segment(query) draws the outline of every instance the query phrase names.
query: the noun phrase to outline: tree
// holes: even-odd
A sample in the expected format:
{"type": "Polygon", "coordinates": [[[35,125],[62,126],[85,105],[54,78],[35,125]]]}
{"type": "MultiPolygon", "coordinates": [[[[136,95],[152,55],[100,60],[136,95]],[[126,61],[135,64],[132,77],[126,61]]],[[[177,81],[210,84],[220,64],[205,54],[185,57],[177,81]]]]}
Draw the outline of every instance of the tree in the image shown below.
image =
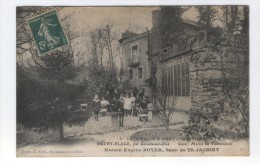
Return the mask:
{"type": "MultiPolygon", "coordinates": [[[[241,33],[244,34],[244,35],[247,39],[247,43],[249,46],[249,7],[247,6],[243,6],[243,19],[241,21],[241,26],[242,28],[241,33]]],[[[243,78],[243,82],[244,86],[249,86],[249,50],[248,48],[246,54],[243,64],[243,70],[242,68],[243,72],[242,74],[243,78]]]]}
{"type": "Polygon", "coordinates": [[[233,34],[234,33],[240,33],[247,34],[248,36],[249,26],[249,10],[248,6],[224,6],[219,8],[223,11],[223,13],[220,18],[220,21],[224,23],[224,27],[226,32],[233,34]]]}
{"type": "Polygon", "coordinates": [[[155,110],[159,112],[159,116],[161,120],[167,131],[169,131],[169,126],[175,109],[177,98],[176,96],[170,95],[169,91],[165,85],[166,76],[160,71],[158,71],[157,75],[157,79],[156,88],[153,88],[152,93],[152,103],[155,110]]]}
{"type": "MultiPolygon", "coordinates": [[[[20,23],[23,24],[28,17],[39,14],[50,8],[19,7],[17,10],[17,15],[20,19],[17,19],[17,55],[24,55],[25,52],[21,51],[25,46],[26,50],[32,58],[35,64],[33,65],[25,65],[19,61],[17,67],[17,123],[24,125],[27,128],[42,132],[43,132],[51,128],[60,128],[60,138],[64,138],[63,129],[63,125],[65,124],[70,126],[83,125],[89,118],[91,114],[87,111],[81,110],[79,102],[76,100],[86,93],[83,85],[74,83],[73,80],[77,77],[77,73],[81,70],[81,66],[74,65],[74,53],[71,45],[59,48],[39,57],[35,49],[35,45],[30,34],[27,25],[22,25],[20,31],[20,23]],[[21,44],[25,44],[24,47],[21,48],[21,44]]],[[[68,38],[70,41],[74,38],[81,35],[74,31],[69,31],[72,29],[65,29],[66,32],[69,33],[68,38]]]]}
{"type": "Polygon", "coordinates": [[[160,7],[161,9],[159,23],[159,31],[161,39],[161,42],[162,48],[169,46],[171,43],[172,45],[172,39],[171,41],[170,35],[176,32],[182,31],[182,20],[181,16],[182,14],[185,10],[183,9],[179,6],[170,6],[172,7],[166,6],[160,7]]]}
{"type": "Polygon", "coordinates": [[[248,35],[249,33],[249,7],[247,6],[243,6],[243,19],[241,21],[242,30],[241,31],[242,33],[248,35]]]}
{"type": "Polygon", "coordinates": [[[33,41],[32,35],[30,33],[28,25],[26,21],[26,19],[27,19],[34,16],[44,12],[47,11],[47,8],[39,7],[17,7],[16,12],[16,44],[17,62],[21,65],[23,65],[32,61],[30,61],[31,56],[31,52],[33,48],[35,45],[33,41]]]}
{"type": "Polygon", "coordinates": [[[198,16],[196,17],[200,20],[198,21],[206,30],[210,30],[212,27],[213,23],[216,18],[216,16],[218,12],[216,8],[212,6],[196,6],[198,7],[194,7],[196,8],[198,12],[198,16]]]}
{"type": "Polygon", "coordinates": [[[222,22],[224,22],[224,25],[226,32],[234,34],[232,33],[239,31],[240,27],[240,20],[241,22],[240,14],[238,10],[238,6],[225,6],[221,7],[221,8],[223,12],[222,18],[222,22]]]}
{"type": "Polygon", "coordinates": [[[155,53],[158,53],[159,49],[167,47],[173,44],[178,44],[179,46],[179,41],[180,37],[175,37],[175,34],[183,34],[183,26],[182,17],[181,19],[182,14],[190,8],[191,7],[171,6],[162,6],[160,7],[159,18],[155,21],[158,21],[158,25],[157,27],[153,27],[151,31],[148,35],[149,39],[148,40],[148,55],[150,55],[151,70],[151,78],[149,82],[150,88],[151,88],[153,93],[156,93],[158,83],[157,85],[157,78],[156,76],[158,68],[157,67],[157,59],[151,56],[155,53]]]}
{"type": "Polygon", "coordinates": [[[117,68],[114,61],[118,54],[119,47],[118,43],[118,39],[114,36],[112,30],[113,32],[112,24],[108,23],[104,24],[106,25],[102,25],[98,28],[97,28],[90,32],[89,44],[90,42],[89,49],[90,57],[88,61],[88,70],[89,76],[92,82],[95,87],[96,92],[102,94],[107,91],[111,90],[116,87],[117,87],[118,83],[117,76],[117,68]],[[103,64],[108,62],[108,65],[103,64]]]}
{"type": "MultiPolygon", "coordinates": [[[[114,54],[112,46],[112,42],[114,39],[113,37],[112,39],[111,29],[113,26],[112,24],[109,24],[105,25],[105,29],[104,27],[103,29],[105,36],[104,40],[105,40],[109,56],[108,60],[109,62],[109,68],[110,70],[114,70],[114,54]]],[[[117,44],[117,41],[116,42],[117,44]]]]}
{"type": "Polygon", "coordinates": [[[110,91],[117,87],[118,86],[118,82],[116,69],[112,70],[110,70],[105,67],[102,68],[104,69],[100,69],[100,68],[95,62],[93,58],[91,59],[89,59],[87,66],[87,70],[91,83],[96,94],[102,94],[102,96],[105,92],[110,91]]]}
{"type": "Polygon", "coordinates": [[[232,122],[232,125],[228,124],[226,128],[229,130],[234,129],[239,134],[244,132],[244,134],[248,135],[249,129],[249,92],[248,87],[246,88],[244,88],[237,90],[232,91],[228,94],[226,94],[225,101],[226,105],[228,106],[225,110],[224,112],[227,113],[227,116],[225,116],[225,119],[231,122],[232,122]]]}
{"type": "Polygon", "coordinates": [[[22,124],[27,128],[42,132],[44,132],[51,128],[60,128],[60,138],[63,139],[63,125],[65,124],[71,126],[79,125],[83,125],[89,118],[91,114],[87,111],[82,111],[77,100],[80,95],[84,94],[84,89],[82,85],[77,85],[68,83],[63,80],[65,74],[67,80],[72,77],[68,74],[75,76],[71,68],[67,68],[58,72],[51,72],[48,70],[43,70],[40,68],[35,69],[18,66],[17,69],[17,122],[22,124]],[[58,78],[54,78],[56,74],[58,78]],[[48,79],[43,77],[48,77],[48,79]]]}
{"type": "MultiPolygon", "coordinates": [[[[36,51],[36,46],[29,28],[28,24],[26,20],[50,10],[55,9],[56,9],[58,13],[63,10],[64,7],[17,7],[16,16],[16,44],[17,62],[18,64],[27,66],[30,65],[35,66],[36,64],[42,67],[45,65],[41,63],[41,60],[38,55],[36,51]]],[[[68,55],[67,57],[72,61],[75,55],[73,51],[72,45],[71,42],[75,39],[83,36],[86,35],[82,32],[77,31],[71,27],[71,23],[70,21],[72,17],[75,13],[75,11],[71,14],[69,14],[64,17],[60,18],[61,21],[65,32],[69,41],[69,46],[64,50],[62,51],[70,51],[71,53],[62,54],[64,55],[62,56],[68,55]],[[73,56],[69,55],[73,53],[73,56]]],[[[65,65],[67,64],[63,65],[61,66],[67,66],[65,65]]]]}
{"type": "MultiPolygon", "coordinates": [[[[70,83],[77,76],[77,72],[81,68],[73,66],[71,64],[60,70],[47,70],[40,67],[32,68],[26,68],[18,67],[17,74],[17,114],[18,122],[24,125],[25,127],[39,131],[45,131],[51,128],[60,128],[60,138],[63,139],[63,125],[65,124],[71,126],[79,125],[83,125],[89,119],[90,115],[89,111],[84,111],[80,109],[80,105],[77,99],[84,94],[84,87],[81,85],[70,83]],[[27,73],[25,70],[26,70],[32,73],[27,73]]],[[[53,62],[53,59],[58,58],[56,61],[60,60],[58,54],[50,57],[45,57],[45,62],[49,64],[53,62]]],[[[60,64],[58,62],[54,62],[54,64],[60,64]]]]}

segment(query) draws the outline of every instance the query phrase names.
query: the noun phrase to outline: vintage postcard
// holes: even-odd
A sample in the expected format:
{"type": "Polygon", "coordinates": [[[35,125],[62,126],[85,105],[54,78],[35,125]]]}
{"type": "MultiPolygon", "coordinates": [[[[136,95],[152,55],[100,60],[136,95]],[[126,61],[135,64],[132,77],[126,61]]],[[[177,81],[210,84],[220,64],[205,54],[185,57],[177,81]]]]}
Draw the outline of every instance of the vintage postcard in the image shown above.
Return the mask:
{"type": "Polygon", "coordinates": [[[69,7],[43,7],[21,6],[16,9],[16,31],[17,113],[17,147],[16,152],[18,157],[97,157],[192,156],[249,156],[249,150],[249,6],[145,6],[69,7]]]}

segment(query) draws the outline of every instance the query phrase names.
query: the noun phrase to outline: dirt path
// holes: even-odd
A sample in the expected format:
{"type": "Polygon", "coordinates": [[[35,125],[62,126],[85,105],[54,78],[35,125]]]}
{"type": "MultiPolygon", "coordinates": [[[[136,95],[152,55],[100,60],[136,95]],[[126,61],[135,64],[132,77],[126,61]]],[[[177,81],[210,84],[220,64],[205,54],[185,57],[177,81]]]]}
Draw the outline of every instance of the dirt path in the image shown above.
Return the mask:
{"type": "MultiPolygon", "coordinates": [[[[114,143],[129,142],[130,145],[133,145],[133,141],[130,140],[130,136],[131,136],[137,132],[140,131],[152,129],[160,129],[164,130],[164,127],[151,128],[147,128],[143,127],[142,128],[125,130],[125,128],[122,128],[117,131],[108,132],[100,134],[84,134],[68,137],[62,141],[59,140],[54,142],[48,143],[41,143],[27,146],[23,147],[17,149],[17,155],[20,156],[63,156],[67,154],[73,154],[73,156],[89,156],[87,152],[96,152],[100,151],[102,152],[104,148],[106,148],[107,147],[103,145],[99,146],[97,142],[109,142],[114,143]],[[69,152],[71,153],[65,153],[63,152],[65,151],[69,152]],[[62,152],[64,153],[58,153],[58,152],[62,152]]],[[[177,125],[173,125],[172,124],[171,129],[176,129],[180,128],[181,124],[177,125]]],[[[117,146],[120,147],[120,145],[117,146]]]]}
{"type": "MultiPolygon", "coordinates": [[[[151,129],[165,129],[160,122],[149,122],[145,124],[139,121],[139,117],[129,117],[125,118],[125,126],[120,128],[111,126],[111,122],[110,117],[100,118],[100,121],[89,120],[83,127],[64,127],[65,139],[62,141],[58,140],[52,141],[42,141],[35,144],[24,146],[17,148],[17,155],[20,156],[65,156],[68,154],[75,156],[89,156],[89,152],[92,154],[97,151],[102,152],[105,147],[103,146],[98,146],[97,143],[101,141],[117,143],[118,142],[128,142],[133,145],[133,142],[129,139],[131,135],[139,131],[151,129]]],[[[181,112],[176,112],[172,120],[170,129],[177,129],[184,125],[184,123],[188,118],[188,114],[181,112]]]]}

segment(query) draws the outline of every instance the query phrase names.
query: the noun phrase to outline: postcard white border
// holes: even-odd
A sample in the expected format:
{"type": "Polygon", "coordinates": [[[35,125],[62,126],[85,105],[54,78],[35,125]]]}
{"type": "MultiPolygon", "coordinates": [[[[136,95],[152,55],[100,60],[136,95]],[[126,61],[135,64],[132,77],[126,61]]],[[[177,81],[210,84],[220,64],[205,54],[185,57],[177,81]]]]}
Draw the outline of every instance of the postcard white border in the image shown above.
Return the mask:
{"type": "Polygon", "coordinates": [[[203,0],[178,0],[180,1],[164,0],[100,0],[96,1],[82,0],[4,0],[0,0],[0,83],[0,140],[0,163],[25,164],[35,163],[39,164],[54,163],[58,162],[63,164],[72,163],[126,163],[146,163],[153,164],[162,163],[201,164],[205,163],[216,164],[236,163],[237,164],[260,164],[260,81],[260,17],[260,1],[258,0],[203,0]],[[131,5],[186,5],[233,5],[250,5],[250,156],[248,157],[168,157],[124,158],[113,157],[109,158],[33,158],[16,158],[16,86],[16,18],[16,6],[102,6],[106,5],[111,6],[118,5],[122,5],[126,6],[131,5]]]}

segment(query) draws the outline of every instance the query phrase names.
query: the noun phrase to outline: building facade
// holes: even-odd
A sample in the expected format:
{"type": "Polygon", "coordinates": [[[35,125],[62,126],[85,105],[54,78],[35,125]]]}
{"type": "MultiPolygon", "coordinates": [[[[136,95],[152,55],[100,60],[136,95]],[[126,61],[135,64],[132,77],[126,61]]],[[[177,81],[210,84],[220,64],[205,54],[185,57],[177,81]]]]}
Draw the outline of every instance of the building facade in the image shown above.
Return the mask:
{"type": "Polygon", "coordinates": [[[178,37],[178,41],[170,44],[166,46],[162,45],[162,40],[160,28],[160,11],[153,11],[153,26],[150,31],[141,34],[125,33],[120,41],[122,45],[122,52],[124,59],[125,72],[123,80],[129,80],[133,87],[141,88],[142,87],[150,91],[148,97],[154,92],[152,90],[155,86],[150,85],[156,81],[157,85],[160,82],[164,92],[169,96],[177,97],[175,108],[183,110],[195,111],[199,110],[205,113],[216,113],[223,109],[225,102],[225,97],[230,91],[240,89],[246,79],[248,82],[248,66],[244,63],[248,63],[248,36],[220,33],[214,29],[211,31],[206,30],[196,23],[191,21],[182,20],[182,31],[174,33],[168,37],[174,40],[178,37]]]}
{"type": "MultiPolygon", "coordinates": [[[[152,12],[153,25],[149,37],[149,59],[150,65],[156,66],[156,67],[152,74],[156,74],[157,82],[160,81],[162,84],[163,90],[166,91],[169,96],[173,96],[177,97],[176,108],[186,110],[190,110],[191,106],[190,83],[190,65],[191,47],[200,46],[204,40],[203,39],[198,42],[193,42],[197,35],[202,29],[199,25],[194,22],[185,20],[182,21],[182,33],[176,33],[180,39],[180,42],[176,43],[173,43],[166,47],[162,46],[162,38],[160,34],[160,10],[152,12]]],[[[171,37],[174,39],[174,35],[168,37],[171,37]]]]}
{"type": "Polygon", "coordinates": [[[244,81],[248,81],[248,66],[246,65],[248,58],[248,36],[221,33],[213,29],[209,31],[204,29],[194,22],[182,20],[182,31],[174,33],[171,37],[178,37],[179,41],[175,42],[173,41],[171,45],[163,47],[160,35],[160,24],[158,23],[160,18],[160,11],[155,11],[153,14],[153,27],[149,36],[149,44],[148,49],[149,61],[155,70],[151,71],[151,77],[155,76],[158,82],[162,83],[163,90],[170,96],[176,96],[177,100],[175,108],[180,109],[194,111],[201,111],[208,114],[217,113],[224,109],[225,97],[233,90],[237,90],[243,87],[244,81]]]}
{"type": "Polygon", "coordinates": [[[137,87],[135,88],[140,89],[144,88],[146,90],[146,94],[149,94],[149,88],[146,82],[145,81],[150,78],[150,67],[149,67],[147,51],[148,51],[148,36],[149,32],[145,32],[140,34],[135,34],[131,32],[127,31],[126,32],[122,34],[122,37],[119,42],[121,43],[121,48],[123,60],[123,69],[124,73],[123,74],[122,81],[128,81],[132,88],[133,87],[137,87]]]}

